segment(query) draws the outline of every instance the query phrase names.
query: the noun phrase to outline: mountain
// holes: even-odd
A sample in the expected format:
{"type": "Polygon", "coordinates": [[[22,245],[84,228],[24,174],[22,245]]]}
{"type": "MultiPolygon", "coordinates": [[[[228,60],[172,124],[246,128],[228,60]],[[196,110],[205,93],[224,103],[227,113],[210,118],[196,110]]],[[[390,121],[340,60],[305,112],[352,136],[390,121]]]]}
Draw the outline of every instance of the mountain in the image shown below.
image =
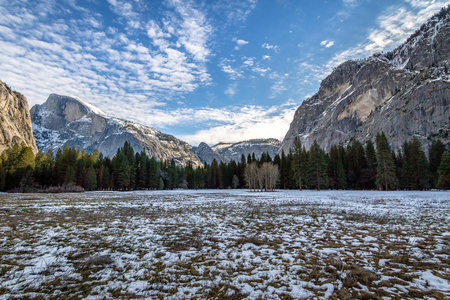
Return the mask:
{"type": "Polygon", "coordinates": [[[22,144],[31,147],[34,153],[37,153],[37,149],[32,129],[31,121],[27,99],[19,93],[11,90],[6,84],[0,81],[0,154],[11,147],[16,144],[22,144]]]}
{"type": "Polygon", "coordinates": [[[202,142],[203,143],[200,143],[198,147],[192,147],[191,151],[198,156],[201,161],[210,165],[213,161],[215,159],[218,163],[222,161],[223,160],[222,156],[215,151],[208,145],[206,143],[202,142]]]}
{"type": "Polygon", "coordinates": [[[414,136],[418,137],[425,146],[430,143],[430,139],[438,137],[445,143],[449,144],[450,92],[450,64],[449,60],[450,50],[450,19],[449,6],[426,22],[398,48],[385,54],[375,54],[364,60],[348,61],[340,65],[327,77],[323,80],[317,93],[303,102],[296,112],[290,128],[282,142],[281,149],[287,152],[297,136],[306,148],[310,147],[315,139],[327,152],[333,144],[346,144],[353,138],[364,142],[375,137],[378,132],[385,132],[393,148],[398,151],[403,144],[414,136]]]}
{"type": "Polygon", "coordinates": [[[239,162],[241,161],[241,157],[243,154],[246,158],[250,154],[255,153],[255,158],[260,158],[261,154],[268,152],[272,159],[276,155],[279,149],[280,145],[280,141],[276,139],[270,138],[268,139],[255,139],[234,143],[220,143],[213,146],[212,149],[216,151],[222,158],[223,161],[228,162],[232,160],[239,162]]]}
{"type": "Polygon", "coordinates": [[[116,154],[118,148],[122,147],[125,141],[129,142],[136,152],[143,151],[161,161],[174,159],[176,163],[183,166],[190,162],[196,167],[202,165],[199,159],[190,150],[190,145],[170,135],[162,133],[154,128],[107,116],[102,111],[78,98],[51,94],[43,105],[35,105],[31,110],[31,117],[34,135],[39,149],[45,152],[51,149],[55,154],[57,149],[66,146],[85,149],[88,153],[96,149],[105,155],[112,157],[116,154]]]}

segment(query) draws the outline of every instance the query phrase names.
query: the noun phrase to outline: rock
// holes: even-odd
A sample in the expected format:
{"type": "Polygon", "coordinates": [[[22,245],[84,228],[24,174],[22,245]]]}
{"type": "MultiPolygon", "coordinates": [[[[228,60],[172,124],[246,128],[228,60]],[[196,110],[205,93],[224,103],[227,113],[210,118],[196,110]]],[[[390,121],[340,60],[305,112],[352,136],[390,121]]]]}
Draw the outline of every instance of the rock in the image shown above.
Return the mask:
{"type": "Polygon", "coordinates": [[[449,60],[450,50],[450,15],[448,7],[423,24],[403,45],[385,54],[375,54],[365,60],[344,62],[322,81],[319,91],[315,95],[303,102],[296,112],[290,128],[282,142],[281,148],[286,152],[291,148],[296,137],[298,137],[307,150],[315,140],[327,151],[335,144],[346,144],[354,138],[364,143],[368,140],[373,140],[377,133],[385,132],[392,146],[396,151],[400,150],[404,142],[411,140],[414,135],[421,140],[426,151],[431,140],[438,137],[447,145],[450,141],[449,137],[450,129],[450,75],[450,64],[449,60]]]}
{"type": "Polygon", "coordinates": [[[89,153],[97,149],[106,156],[114,157],[118,148],[123,147],[125,140],[129,142],[136,152],[142,151],[160,161],[174,160],[178,165],[185,166],[189,161],[195,168],[203,165],[198,157],[190,151],[192,146],[170,135],[165,134],[153,128],[117,118],[109,117],[97,108],[78,98],[51,94],[45,103],[41,105],[35,105],[31,110],[33,129],[38,149],[45,152],[51,149],[55,153],[60,148],[66,146],[84,149],[89,153]]]}
{"type": "Polygon", "coordinates": [[[4,151],[16,144],[30,146],[35,154],[38,151],[33,134],[28,104],[27,100],[24,96],[17,92],[12,91],[6,84],[0,81],[0,154],[4,151]]]}

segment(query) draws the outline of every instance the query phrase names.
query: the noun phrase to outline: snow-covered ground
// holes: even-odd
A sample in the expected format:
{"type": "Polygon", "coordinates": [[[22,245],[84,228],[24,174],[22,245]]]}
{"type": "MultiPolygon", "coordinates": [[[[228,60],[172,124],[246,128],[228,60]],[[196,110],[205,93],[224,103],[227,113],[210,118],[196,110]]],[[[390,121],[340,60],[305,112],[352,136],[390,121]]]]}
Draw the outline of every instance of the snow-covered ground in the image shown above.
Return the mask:
{"type": "Polygon", "coordinates": [[[243,190],[219,191],[194,191],[98,192],[75,194],[0,194],[0,299],[21,298],[55,299],[64,298],[109,299],[113,298],[184,299],[382,299],[448,299],[450,295],[450,192],[410,192],[282,191],[271,193],[256,193],[243,190]]]}

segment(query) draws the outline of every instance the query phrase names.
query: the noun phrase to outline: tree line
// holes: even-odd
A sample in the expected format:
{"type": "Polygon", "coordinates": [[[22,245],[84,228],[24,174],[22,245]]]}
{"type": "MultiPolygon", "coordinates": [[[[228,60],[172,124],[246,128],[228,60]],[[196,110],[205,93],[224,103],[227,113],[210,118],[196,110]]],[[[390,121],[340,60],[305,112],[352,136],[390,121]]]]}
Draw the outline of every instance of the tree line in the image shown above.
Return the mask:
{"type": "Polygon", "coordinates": [[[159,161],[143,152],[135,152],[128,142],[118,149],[116,155],[112,158],[104,156],[97,150],[90,154],[83,150],[72,148],[66,146],[55,154],[50,150],[46,153],[40,152],[34,155],[31,148],[17,145],[3,152],[0,158],[0,190],[22,192],[47,191],[111,190],[174,189],[178,188],[191,189],[212,189],[245,188],[269,191],[276,189],[309,189],[394,190],[398,189],[419,190],[437,188],[450,190],[450,153],[439,139],[432,142],[427,157],[418,138],[414,138],[404,144],[402,150],[396,153],[392,150],[384,133],[379,133],[374,142],[370,141],[364,144],[356,140],[351,141],[347,146],[333,145],[328,153],[315,141],[308,151],[297,138],[288,154],[282,152],[273,158],[264,152],[259,159],[254,154],[246,156],[242,155],[241,160],[227,163],[214,161],[196,169],[190,162],[185,166],[178,165],[174,159],[167,161],[159,161]]]}

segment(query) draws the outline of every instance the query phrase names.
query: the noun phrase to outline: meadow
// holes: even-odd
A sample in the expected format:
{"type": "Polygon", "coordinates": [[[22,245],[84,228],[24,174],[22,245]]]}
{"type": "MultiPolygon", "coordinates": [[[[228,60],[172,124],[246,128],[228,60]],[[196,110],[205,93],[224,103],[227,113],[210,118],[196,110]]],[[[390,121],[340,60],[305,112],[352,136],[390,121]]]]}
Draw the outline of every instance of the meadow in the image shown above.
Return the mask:
{"type": "Polygon", "coordinates": [[[174,191],[94,192],[63,194],[0,194],[0,299],[259,299],[449,299],[450,292],[450,192],[304,191],[250,192],[246,190],[178,190],[174,191]]]}

